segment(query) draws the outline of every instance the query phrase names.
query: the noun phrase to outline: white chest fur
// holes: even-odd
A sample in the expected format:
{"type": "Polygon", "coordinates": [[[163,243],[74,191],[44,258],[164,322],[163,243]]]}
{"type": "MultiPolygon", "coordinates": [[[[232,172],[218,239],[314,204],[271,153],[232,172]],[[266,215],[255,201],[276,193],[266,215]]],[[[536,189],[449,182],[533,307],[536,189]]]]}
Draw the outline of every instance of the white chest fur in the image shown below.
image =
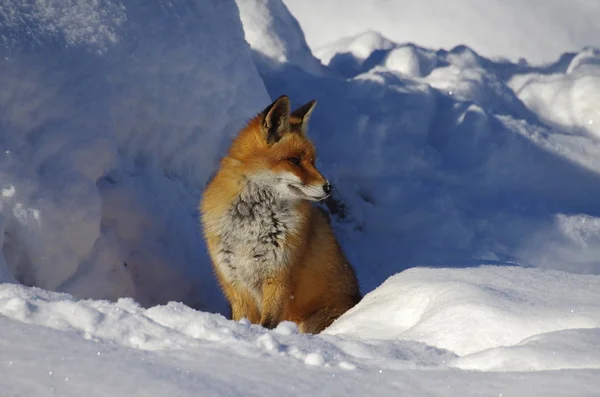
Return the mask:
{"type": "Polygon", "coordinates": [[[260,301],[262,281],[275,271],[289,264],[289,250],[286,244],[286,238],[298,228],[300,220],[300,216],[292,202],[279,200],[272,190],[253,183],[249,183],[219,221],[220,244],[217,251],[216,262],[222,275],[232,283],[245,285],[260,301]]]}

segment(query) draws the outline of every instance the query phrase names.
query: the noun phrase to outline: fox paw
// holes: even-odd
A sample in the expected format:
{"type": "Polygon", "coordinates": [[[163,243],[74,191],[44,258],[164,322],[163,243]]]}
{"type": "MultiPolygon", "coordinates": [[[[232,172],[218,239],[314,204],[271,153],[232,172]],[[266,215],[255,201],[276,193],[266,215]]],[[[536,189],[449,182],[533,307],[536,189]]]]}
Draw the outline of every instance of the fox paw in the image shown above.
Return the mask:
{"type": "Polygon", "coordinates": [[[274,319],[270,318],[266,318],[261,320],[260,325],[261,325],[265,328],[269,329],[273,329],[278,325],[278,321],[274,319]]]}

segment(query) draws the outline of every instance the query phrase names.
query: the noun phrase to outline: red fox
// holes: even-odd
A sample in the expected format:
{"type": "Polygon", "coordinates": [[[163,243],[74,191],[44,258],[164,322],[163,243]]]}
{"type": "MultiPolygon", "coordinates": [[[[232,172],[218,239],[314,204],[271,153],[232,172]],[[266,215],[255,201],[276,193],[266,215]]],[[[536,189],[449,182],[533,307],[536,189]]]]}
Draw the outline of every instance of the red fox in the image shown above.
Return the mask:
{"type": "Polygon", "coordinates": [[[311,101],[291,113],[288,96],[281,96],[248,123],[235,139],[205,191],[200,204],[201,220],[204,235],[217,279],[231,307],[233,320],[247,319],[251,322],[272,329],[282,321],[294,321],[303,333],[318,333],[362,299],[354,270],[346,259],[333,233],[326,214],[311,203],[326,199],[332,192],[332,185],[315,167],[315,148],[306,135],[307,123],[316,101],[311,101]]]}

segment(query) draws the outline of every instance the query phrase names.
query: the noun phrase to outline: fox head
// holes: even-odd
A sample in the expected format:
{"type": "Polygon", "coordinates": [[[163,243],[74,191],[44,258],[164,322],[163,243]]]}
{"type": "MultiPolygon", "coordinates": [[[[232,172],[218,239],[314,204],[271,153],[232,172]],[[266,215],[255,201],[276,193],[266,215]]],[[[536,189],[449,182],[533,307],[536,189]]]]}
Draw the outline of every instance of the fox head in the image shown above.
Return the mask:
{"type": "Polygon", "coordinates": [[[268,106],[241,131],[230,150],[229,156],[239,162],[238,167],[246,178],[254,183],[271,189],[280,199],[289,200],[302,200],[319,201],[328,197],[332,190],[331,184],[315,167],[316,152],[314,146],[306,136],[307,124],[316,101],[312,100],[290,113],[290,104],[287,96],[281,96],[268,106]]]}

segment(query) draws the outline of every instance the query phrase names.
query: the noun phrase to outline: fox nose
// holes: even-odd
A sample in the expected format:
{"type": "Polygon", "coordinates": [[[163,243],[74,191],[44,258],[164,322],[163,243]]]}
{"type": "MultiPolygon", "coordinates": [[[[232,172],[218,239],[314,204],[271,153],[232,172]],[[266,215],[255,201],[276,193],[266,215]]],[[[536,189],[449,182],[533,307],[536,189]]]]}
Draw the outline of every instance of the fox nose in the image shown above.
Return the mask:
{"type": "Polygon", "coordinates": [[[332,186],[328,181],[323,187],[324,192],[329,195],[332,191],[332,186]]]}

